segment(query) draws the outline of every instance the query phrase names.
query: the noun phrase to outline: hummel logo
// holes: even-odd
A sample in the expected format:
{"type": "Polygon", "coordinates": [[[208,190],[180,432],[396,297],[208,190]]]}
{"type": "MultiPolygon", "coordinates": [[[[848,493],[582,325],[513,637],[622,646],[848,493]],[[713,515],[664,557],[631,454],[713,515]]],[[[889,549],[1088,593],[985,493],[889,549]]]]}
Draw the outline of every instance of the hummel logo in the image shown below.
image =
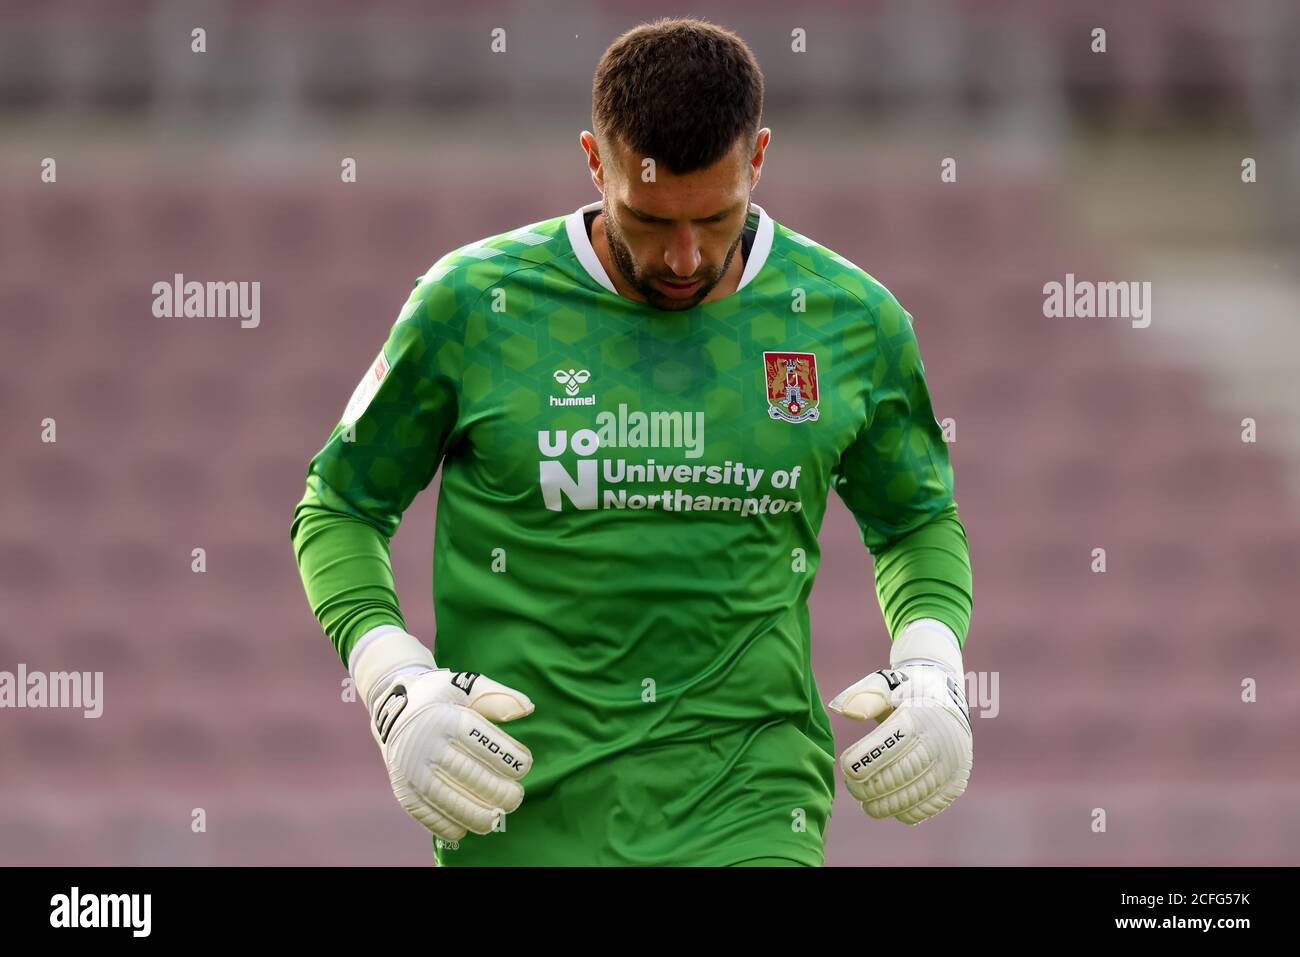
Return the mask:
{"type": "Polygon", "coordinates": [[[565,396],[549,395],[549,406],[593,406],[597,403],[595,394],[579,395],[580,387],[591,379],[591,372],[586,369],[569,369],[556,370],[553,374],[555,381],[564,387],[565,396]]]}
{"type": "Polygon", "coordinates": [[[590,379],[590,372],[586,370],[558,370],[554,371],[554,377],[557,382],[565,386],[566,393],[571,396],[576,396],[581,385],[590,379]]]}

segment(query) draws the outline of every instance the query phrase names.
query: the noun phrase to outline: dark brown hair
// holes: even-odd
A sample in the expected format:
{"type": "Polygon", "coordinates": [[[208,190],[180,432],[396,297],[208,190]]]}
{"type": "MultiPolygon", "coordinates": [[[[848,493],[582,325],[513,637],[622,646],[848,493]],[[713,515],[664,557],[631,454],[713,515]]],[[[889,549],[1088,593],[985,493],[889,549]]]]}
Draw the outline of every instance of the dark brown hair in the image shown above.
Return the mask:
{"type": "Polygon", "coordinates": [[[663,18],[625,32],[606,50],[597,67],[593,87],[593,125],[603,145],[617,141],[638,156],[648,156],[671,173],[680,175],[713,165],[729,152],[742,135],[751,143],[759,130],[764,90],[763,75],[751,50],[736,34],[710,23],[692,18],[663,18]]]}

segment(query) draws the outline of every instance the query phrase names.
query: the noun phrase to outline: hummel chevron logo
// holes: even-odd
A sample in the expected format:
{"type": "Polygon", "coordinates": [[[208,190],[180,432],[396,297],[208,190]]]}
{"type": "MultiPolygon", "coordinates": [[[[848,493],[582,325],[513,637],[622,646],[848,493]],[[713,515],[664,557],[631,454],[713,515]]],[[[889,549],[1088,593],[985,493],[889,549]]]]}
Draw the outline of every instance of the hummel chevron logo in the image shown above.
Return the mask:
{"type": "Polygon", "coordinates": [[[597,398],[594,394],[581,395],[580,391],[582,386],[592,378],[590,370],[569,368],[554,370],[553,375],[555,382],[564,387],[564,396],[551,395],[548,397],[550,406],[594,406],[597,398]]]}
{"type": "Polygon", "coordinates": [[[554,377],[557,382],[565,386],[566,393],[571,396],[578,395],[580,386],[590,380],[590,372],[586,370],[558,370],[554,371],[554,377]]]}

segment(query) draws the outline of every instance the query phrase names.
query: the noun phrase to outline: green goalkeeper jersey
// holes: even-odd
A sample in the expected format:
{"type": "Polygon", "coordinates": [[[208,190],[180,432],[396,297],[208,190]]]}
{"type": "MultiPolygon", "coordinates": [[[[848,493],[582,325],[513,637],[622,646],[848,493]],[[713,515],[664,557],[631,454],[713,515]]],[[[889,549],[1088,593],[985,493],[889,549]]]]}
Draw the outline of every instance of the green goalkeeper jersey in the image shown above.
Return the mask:
{"type": "MultiPolygon", "coordinates": [[[[744,271],[736,293],[680,311],[663,311],[618,295],[591,246],[587,224],[597,204],[471,244],[445,255],[419,280],[325,445],[311,461],[291,532],[309,601],[344,662],[359,636],[379,624],[405,626],[393,589],[387,546],[405,510],[441,467],[434,548],[435,659],[440,667],[487,675],[530,696],[536,711],[502,728],[528,746],[534,757],[522,804],[497,832],[435,845],[440,864],[726,864],[762,856],[820,865],[834,790],[835,743],[811,668],[808,600],[819,565],[818,536],[830,487],[843,497],[875,559],[876,590],[891,635],[913,618],[939,618],[964,642],[972,606],[966,533],[956,515],[949,453],[934,415],[911,317],[887,289],[851,262],[749,207],[744,271]]],[[[863,641],[864,672],[878,663],[863,641]]]]}

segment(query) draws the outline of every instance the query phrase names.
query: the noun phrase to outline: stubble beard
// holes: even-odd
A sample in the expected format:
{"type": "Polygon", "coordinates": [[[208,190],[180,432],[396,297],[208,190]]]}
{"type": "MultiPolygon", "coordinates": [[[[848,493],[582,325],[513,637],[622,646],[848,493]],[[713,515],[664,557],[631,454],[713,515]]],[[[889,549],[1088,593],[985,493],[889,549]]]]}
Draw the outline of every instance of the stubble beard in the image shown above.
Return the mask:
{"type": "Polygon", "coordinates": [[[665,311],[680,311],[692,308],[702,302],[727,274],[736,251],[740,247],[748,215],[728,250],[721,268],[711,273],[694,295],[687,299],[674,299],[664,295],[653,283],[651,278],[639,274],[629,248],[623,240],[608,212],[606,203],[602,201],[603,224],[607,245],[612,259],[625,281],[653,307],[665,311]]]}

